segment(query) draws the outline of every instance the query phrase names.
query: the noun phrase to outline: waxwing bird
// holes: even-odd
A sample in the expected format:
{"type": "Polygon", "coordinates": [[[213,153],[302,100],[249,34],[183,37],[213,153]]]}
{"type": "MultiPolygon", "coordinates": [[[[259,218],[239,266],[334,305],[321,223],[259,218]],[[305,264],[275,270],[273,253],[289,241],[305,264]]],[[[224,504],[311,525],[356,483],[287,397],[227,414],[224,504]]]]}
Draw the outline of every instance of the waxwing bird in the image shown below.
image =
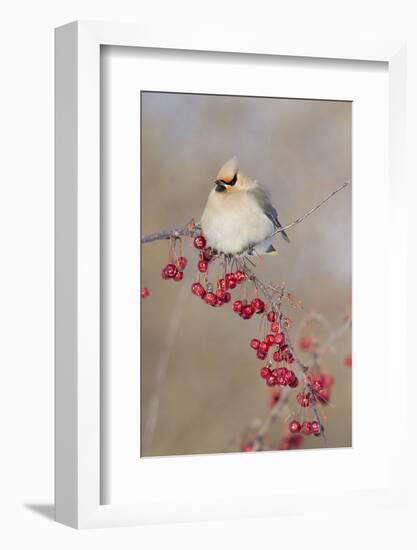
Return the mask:
{"type": "MultiPolygon", "coordinates": [[[[273,234],[277,229],[282,227],[279,221],[276,209],[272,206],[270,196],[267,190],[239,170],[237,158],[233,157],[222,166],[216,178],[214,188],[210,191],[206,206],[201,221],[201,227],[209,246],[222,253],[235,255],[250,254],[276,254],[276,250],[272,245],[273,234]]],[[[287,234],[282,230],[281,235],[285,241],[289,242],[287,234]]]]}

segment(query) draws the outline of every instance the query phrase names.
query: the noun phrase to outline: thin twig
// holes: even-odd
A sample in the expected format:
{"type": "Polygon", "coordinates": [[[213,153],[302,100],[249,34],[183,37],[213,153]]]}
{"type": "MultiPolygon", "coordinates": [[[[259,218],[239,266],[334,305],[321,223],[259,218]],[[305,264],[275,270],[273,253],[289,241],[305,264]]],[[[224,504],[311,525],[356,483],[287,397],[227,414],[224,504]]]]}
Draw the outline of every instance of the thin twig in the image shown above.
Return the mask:
{"type": "Polygon", "coordinates": [[[344,182],[341,186],[332,192],[319,203],[302,216],[298,218],[291,223],[286,226],[276,229],[272,235],[273,236],[279,233],[287,230],[300,223],[314,212],[319,208],[332,197],[337,193],[346,187],[350,182],[344,182]]]}
{"type": "Polygon", "coordinates": [[[282,391],[278,401],[270,410],[269,413],[260,427],[254,439],[251,451],[257,451],[262,450],[263,443],[265,438],[269,433],[274,422],[279,417],[287,403],[289,399],[290,395],[290,391],[288,387],[285,387],[282,391]]]}
{"type": "Polygon", "coordinates": [[[335,340],[344,334],[352,325],[352,321],[350,315],[346,315],[341,325],[329,335],[329,337],[327,341],[317,349],[316,353],[321,357],[331,348],[335,340]]]}
{"type": "Polygon", "coordinates": [[[197,235],[201,230],[199,225],[195,223],[193,218],[189,223],[184,226],[178,228],[163,230],[143,236],[141,240],[142,244],[143,244],[160,240],[166,240],[172,238],[178,238],[182,236],[188,236],[192,237],[197,235]]]}

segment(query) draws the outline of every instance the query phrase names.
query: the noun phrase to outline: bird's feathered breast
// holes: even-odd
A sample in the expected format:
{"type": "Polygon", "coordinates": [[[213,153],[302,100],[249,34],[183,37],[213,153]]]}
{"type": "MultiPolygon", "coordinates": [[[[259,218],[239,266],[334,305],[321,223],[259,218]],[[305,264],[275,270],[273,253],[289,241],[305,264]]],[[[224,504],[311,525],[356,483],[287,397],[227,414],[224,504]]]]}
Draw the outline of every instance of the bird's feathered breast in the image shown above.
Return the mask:
{"type": "Polygon", "coordinates": [[[232,253],[238,253],[252,244],[262,241],[273,233],[274,224],[264,213],[255,196],[247,191],[242,191],[230,193],[218,193],[212,189],[201,222],[203,231],[211,244],[214,248],[232,253]]]}

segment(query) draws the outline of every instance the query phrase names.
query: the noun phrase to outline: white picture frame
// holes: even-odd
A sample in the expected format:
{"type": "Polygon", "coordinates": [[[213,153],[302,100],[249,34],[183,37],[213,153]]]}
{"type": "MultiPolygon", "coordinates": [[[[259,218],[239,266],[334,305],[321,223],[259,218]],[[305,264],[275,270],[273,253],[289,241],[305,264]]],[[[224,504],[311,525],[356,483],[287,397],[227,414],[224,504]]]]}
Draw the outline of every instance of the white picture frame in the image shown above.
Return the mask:
{"type": "MultiPolygon", "coordinates": [[[[56,29],[56,502],[56,520],[76,528],[113,526],[174,520],[238,517],[242,515],[262,515],[263,511],[241,505],[239,496],[230,495],[229,503],[211,502],[196,508],[193,502],[178,507],[174,493],[161,514],[151,505],[146,509],[134,504],[101,505],[100,446],[101,414],[100,389],[100,47],[104,45],[257,54],[311,58],[343,59],[387,62],[389,74],[390,191],[395,200],[391,219],[396,225],[397,237],[403,226],[395,221],[400,219],[403,198],[401,192],[405,185],[403,172],[405,144],[405,43],[372,40],[359,42],[296,40],[292,43],[259,33],[240,36],[233,32],[213,34],[210,29],[193,29],[185,36],[172,29],[108,23],[75,22],[56,29]]],[[[404,498],[405,480],[401,472],[401,444],[390,450],[385,490],[369,490],[350,495],[341,492],[338,498],[323,494],[289,496],[284,505],[269,506],[268,514],[300,509],[297,501],[301,498],[314,502],[315,510],[338,506],[343,507],[373,506],[404,498]]],[[[396,278],[405,278],[405,261],[401,249],[389,249],[395,256],[396,278]]],[[[403,301],[390,300],[390,315],[401,319],[405,318],[403,301]]],[[[403,426],[404,408],[398,407],[392,414],[391,421],[403,426]]],[[[405,392],[405,377],[399,377],[396,392],[405,392]]],[[[390,293],[394,288],[394,277],[391,277],[390,293]]],[[[405,338],[398,327],[398,339],[405,338]]]]}

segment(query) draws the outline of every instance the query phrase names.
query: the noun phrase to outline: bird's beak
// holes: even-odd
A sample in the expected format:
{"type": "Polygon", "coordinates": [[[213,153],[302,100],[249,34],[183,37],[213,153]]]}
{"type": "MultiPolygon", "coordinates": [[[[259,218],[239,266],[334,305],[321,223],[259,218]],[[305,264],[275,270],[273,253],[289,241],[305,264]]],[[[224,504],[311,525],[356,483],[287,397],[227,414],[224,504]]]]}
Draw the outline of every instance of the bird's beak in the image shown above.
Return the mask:
{"type": "Polygon", "coordinates": [[[224,182],[220,180],[216,180],[215,183],[216,187],[216,191],[218,192],[222,192],[226,191],[226,186],[224,182]]]}

